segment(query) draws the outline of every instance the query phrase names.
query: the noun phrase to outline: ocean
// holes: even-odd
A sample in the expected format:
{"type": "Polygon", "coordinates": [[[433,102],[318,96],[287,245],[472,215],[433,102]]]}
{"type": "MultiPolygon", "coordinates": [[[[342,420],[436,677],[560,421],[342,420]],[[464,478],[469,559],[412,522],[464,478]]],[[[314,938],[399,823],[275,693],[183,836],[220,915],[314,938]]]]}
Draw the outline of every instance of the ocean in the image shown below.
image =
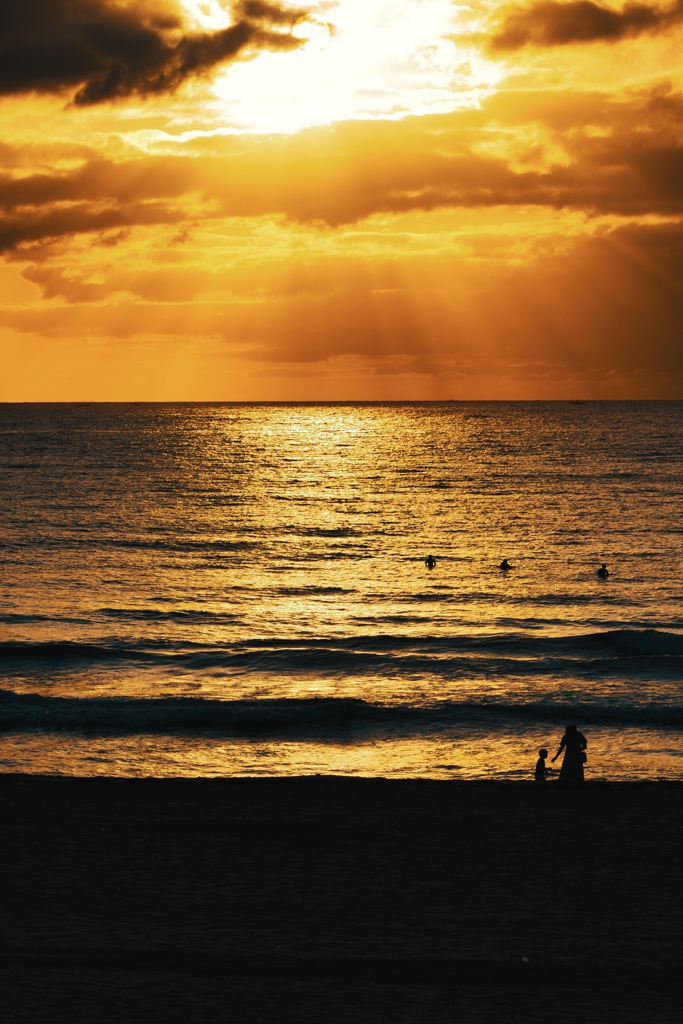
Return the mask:
{"type": "Polygon", "coordinates": [[[555,753],[566,723],[575,723],[588,739],[587,779],[683,779],[683,402],[589,402],[284,404],[24,404],[0,406],[0,561],[0,771],[84,775],[159,776],[344,775],[454,779],[530,779],[540,745],[555,753]],[[595,575],[603,561],[611,573],[606,580],[595,575]]]}

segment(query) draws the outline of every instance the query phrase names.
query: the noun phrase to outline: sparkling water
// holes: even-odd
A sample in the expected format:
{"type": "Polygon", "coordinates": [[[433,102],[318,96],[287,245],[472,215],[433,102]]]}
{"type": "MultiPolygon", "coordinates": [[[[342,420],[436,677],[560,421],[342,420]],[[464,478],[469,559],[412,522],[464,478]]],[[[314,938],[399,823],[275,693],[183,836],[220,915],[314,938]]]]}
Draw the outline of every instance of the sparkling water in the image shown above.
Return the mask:
{"type": "Polygon", "coordinates": [[[488,403],[0,405],[2,607],[0,616],[0,770],[78,774],[160,775],[343,774],[531,779],[538,746],[556,750],[566,723],[576,723],[589,740],[587,778],[683,778],[683,524],[683,402],[488,403]],[[603,562],[611,575],[596,576],[603,562]]]}

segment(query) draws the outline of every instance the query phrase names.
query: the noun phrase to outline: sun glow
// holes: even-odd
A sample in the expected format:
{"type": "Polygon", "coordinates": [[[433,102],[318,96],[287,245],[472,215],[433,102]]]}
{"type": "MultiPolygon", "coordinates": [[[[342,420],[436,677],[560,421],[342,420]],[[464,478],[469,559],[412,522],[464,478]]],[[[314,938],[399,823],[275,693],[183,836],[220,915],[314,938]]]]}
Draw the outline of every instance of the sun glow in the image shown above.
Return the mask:
{"type": "Polygon", "coordinates": [[[449,37],[462,28],[465,10],[446,0],[411,0],[391,6],[383,0],[344,0],[323,14],[302,18],[294,27],[293,34],[301,39],[301,48],[295,53],[262,53],[258,59],[233,63],[216,82],[213,90],[220,100],[226,125],[243,131],[289,133],[305,128],[344,120],[401,118],[405,116],[448,112],[475,104],[502,79],[505,73],[499,64],[486,60],[472,48],[460,46],[449,37]]]}
{"type": "Polygon", "coordinates": [[[205,32],[221,30],[227,27],[231,22],[231,18],[228,12],[215,0],[181,0],[182,6],[186,12],[186,16],[192,27],[205,32]]]}
{"type": "Polygon", "coordinates": [[[683,379],[680,339],[682,281],[683,24],[666,4],[648,0],[653,16],[637,24],[629,3],[449,0],[55,0],[0,6],[0,246],[0,391],[6,400],[370,400],[464,398],[679,398],[683,379]]]}

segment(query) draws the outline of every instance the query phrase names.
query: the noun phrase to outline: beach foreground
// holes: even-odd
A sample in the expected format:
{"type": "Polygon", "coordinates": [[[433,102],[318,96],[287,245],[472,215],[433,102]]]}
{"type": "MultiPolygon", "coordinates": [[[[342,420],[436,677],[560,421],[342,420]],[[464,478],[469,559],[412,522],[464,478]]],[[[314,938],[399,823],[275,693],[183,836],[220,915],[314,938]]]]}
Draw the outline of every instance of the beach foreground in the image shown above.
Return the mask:
{"type": "Polygon", "coordinates": [[[6,1021],[351,1021],[613,1021],[651,1024],[678,1019],[683,983],[680,942],[683,920],[680,865],[683,848],[683,784],[594,784],[577,791],[529,785],[316,778],[206,780],[76,779],[5,775],[0,778],[0,819],[3,830],[0,963],[6,1021]]]}

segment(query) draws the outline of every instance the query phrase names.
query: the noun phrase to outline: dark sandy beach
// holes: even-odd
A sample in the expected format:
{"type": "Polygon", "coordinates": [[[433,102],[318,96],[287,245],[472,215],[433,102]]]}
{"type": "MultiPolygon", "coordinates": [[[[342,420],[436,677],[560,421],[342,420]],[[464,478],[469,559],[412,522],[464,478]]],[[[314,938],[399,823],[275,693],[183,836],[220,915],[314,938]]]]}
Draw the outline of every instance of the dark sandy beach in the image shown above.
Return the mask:
{"type": "Polygon", "coordinates": [[[577,791],[548,786],[337,779],[171,780],[68,779],[2,776],[0,780],[3,873],[0,954],[4,1021],[268,1021],[545,1022],[608,1021],[653,1024],[678,1020],[683,989],[681,858],[683,851],[683,784],[594,784],[577,791]]]}

